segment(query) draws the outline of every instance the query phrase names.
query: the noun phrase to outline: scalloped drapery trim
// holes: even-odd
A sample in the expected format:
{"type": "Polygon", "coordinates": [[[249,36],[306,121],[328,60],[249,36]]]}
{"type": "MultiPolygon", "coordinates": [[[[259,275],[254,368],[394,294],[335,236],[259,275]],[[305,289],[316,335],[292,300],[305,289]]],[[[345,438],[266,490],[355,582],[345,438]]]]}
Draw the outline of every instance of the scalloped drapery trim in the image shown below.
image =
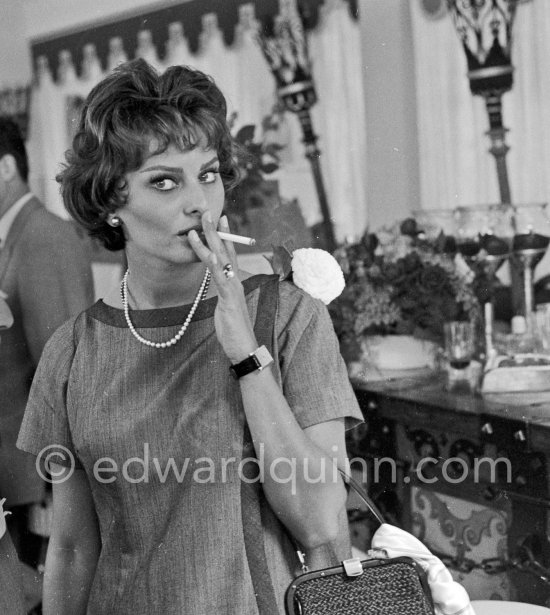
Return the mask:
{"type": "MultiPolygon", "coordinates": [[[[279,12],[280,0],[223,0],[223,10],[217,0],[190,0],[174,5],[106,22],[98,22],[67,31],[31,41],[31,52],[36,73],[40,76],[46,71],[50,73],[55,81],[63,81],[68,71],[75,71],[76,76],[84,79],[93,78],[95,73],[111,69],[120,62],[137,57],[143,57],[160,68],[172,64],[171,58],[177,55],[178,47],[183,46],[193,54],[199,54],[208,39],[216,33],[220,33],[226,46],[237,44],[243,31],[274,19],[279,12]]],[[[330,4],[334,0],[297,0],[306,28],[313,29],[318,24],[322,7],[330,4]]],[[[347,3],[352,17],[357,18],[358,14],[357,0],[337,0],[347,3]]]]}

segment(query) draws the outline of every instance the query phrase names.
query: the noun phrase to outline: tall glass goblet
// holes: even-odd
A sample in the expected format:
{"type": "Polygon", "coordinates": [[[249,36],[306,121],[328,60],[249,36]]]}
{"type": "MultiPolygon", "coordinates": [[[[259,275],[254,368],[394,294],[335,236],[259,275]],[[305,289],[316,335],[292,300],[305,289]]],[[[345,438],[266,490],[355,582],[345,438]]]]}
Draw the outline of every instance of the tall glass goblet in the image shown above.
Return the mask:
{"type": "Polygon", "coordinates": [[[487,358],[494,353],[492,340],[493,330],[493,302],[495,289],[498,282],[495,274],[503,264],[510,257],[511,252],[514,228],[513,223],[513,211],[510,206],[501,204],[491,204],[487,205],[463,207],[457,208],[457,248],[474,274],[473,286],[479,301],[484,307],[484,324],[485,354],[487,358]]]}
{"type": "Polygon", "coordinates": [[[457,246],[459,251],[474,270],[478,269],[489,270],[494,274],[510,254],[513,235],[513,210],[509,205],[491,204],[479,206],[461,206],[456,209],[457,225],[457,246]]]}
{"type": "Polygon", "coordinates": [[[534,275],[534,270],[545,254],[550,241],[550,223],[546,203],[532,203],[513,206],[514,218],[513,261],[516,267],[516,274],[519,270],[523,285],[523,311],[528,324],[532,323],[531,318],[534,308],[534,291],[533,287],[534,275]]]}

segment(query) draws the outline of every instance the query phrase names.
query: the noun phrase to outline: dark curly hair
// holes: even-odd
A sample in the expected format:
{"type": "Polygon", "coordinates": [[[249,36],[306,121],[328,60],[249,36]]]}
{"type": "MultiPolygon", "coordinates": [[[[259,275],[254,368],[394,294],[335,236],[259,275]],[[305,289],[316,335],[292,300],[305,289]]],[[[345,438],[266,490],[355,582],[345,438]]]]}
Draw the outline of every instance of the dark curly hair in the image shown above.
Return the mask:
{"type": "Polygon", "coordinates": [[[158,145],[154,154],[163,153],[171,144],[183,149],[193,149],[203,137],[208,147],[216,150],[220,163],[220,176],[227,192],[238,182],[239,176],[234,143],[226,119],[227,108],[225,98],[210,76],[190,67],[172,66],[160,75],[142,58],[121,65],[92,89],[81,112],[78,129],[72,143],[72,149],[66,153],[66,164],[57,177],[65,205],[70,214],[108,249],[114,251],[125,248],[125,237],[121,227],[110,227],[107,222],[108,216],[127,203],[128,193],[125,175],[139,168],[152,153],[150,149],[151,141],[158,145]]]}

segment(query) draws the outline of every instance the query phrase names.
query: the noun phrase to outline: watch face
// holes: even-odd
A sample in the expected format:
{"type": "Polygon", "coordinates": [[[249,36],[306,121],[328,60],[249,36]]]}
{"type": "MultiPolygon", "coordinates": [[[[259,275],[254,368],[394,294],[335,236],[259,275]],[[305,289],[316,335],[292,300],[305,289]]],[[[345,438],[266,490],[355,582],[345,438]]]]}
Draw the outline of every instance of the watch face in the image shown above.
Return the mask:
{"type": "Polygon", "coordinates": [[[273,362],[273,358],[265,346],[261,346],[255,351],[254,355],[257,359],[259,363],[259,369],[261,369],[273,362]]]}

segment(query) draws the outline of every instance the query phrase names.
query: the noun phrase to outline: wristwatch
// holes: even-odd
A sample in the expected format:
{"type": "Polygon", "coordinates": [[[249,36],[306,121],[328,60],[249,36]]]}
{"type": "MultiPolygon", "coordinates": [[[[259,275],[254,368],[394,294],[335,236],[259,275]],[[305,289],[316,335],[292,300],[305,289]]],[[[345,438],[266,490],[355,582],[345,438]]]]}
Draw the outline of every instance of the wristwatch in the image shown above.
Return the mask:
{"type": "Polygon", "coordinates": [[[265,345],[262,345],[253,352],[245,359],[237,364],[231,365],[229,369],[235,378],[239,379],[244,376],[257,370],[260,371],[269,365],[273,362],[273,358],[265,345]]]}

